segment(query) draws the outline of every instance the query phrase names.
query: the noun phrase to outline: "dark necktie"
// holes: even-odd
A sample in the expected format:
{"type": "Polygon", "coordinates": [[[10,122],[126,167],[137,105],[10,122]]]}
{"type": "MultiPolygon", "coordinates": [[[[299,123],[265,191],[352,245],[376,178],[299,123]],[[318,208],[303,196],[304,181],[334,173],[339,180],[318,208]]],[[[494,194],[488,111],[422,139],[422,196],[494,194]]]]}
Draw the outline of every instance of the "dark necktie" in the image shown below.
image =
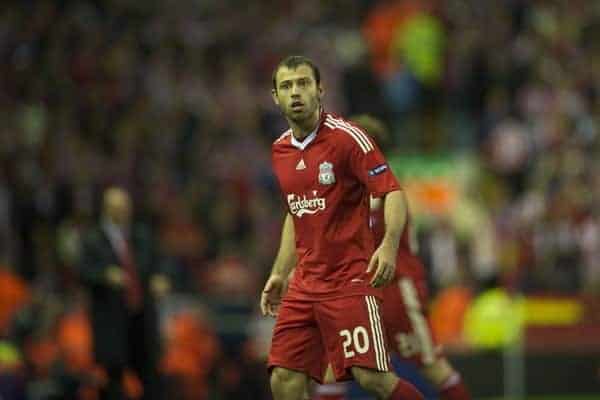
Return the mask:
{"type": "Polygon", "coordinates": [[[142,307],[143,301],[143,292],[142,287],[136,265],[127,239],[123,236],[120,256],[123,267],[127,277],[126,282],[126,292],[127,302],[130,309],[136,311],[142,307]]]}

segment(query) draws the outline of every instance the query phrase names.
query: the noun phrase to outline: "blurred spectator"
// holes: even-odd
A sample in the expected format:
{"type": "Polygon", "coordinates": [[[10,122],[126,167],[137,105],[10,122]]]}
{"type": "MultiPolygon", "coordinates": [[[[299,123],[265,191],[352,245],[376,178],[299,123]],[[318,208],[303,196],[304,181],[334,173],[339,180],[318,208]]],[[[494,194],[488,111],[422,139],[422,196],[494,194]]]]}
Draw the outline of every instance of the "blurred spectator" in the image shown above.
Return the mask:
{"type": "Polygon", "coordinates": [[[0,266],[0,336],[5,337],[9,334],[11,323],[15,316],[15,313],[29,303],[31,294],[28,285],[20,278],[8,270],[6,266],[0,266]]]}
{"type": "Polygon", "coordinates": [[[0,344],[0,396],[7,399],[22,400],[26,400],[25,369],[24,371],[22,356],[17,348],[13,344],[2,341],[0,344]]]}
{"type": "MultiPolygon", "coordinates": [[[[600,9],[594,2],[410,0],[261,1],[240,7],[232,2],[182,0],[175,2],[41,0],[28,2],[6,1],[0,9],[0,118],[0,260],[35,298],[49,286],[66,305],[93,289],[76,280],[75,267],[81,264],[81,243],[101,201],[100,188],[115,184],[129,188],[136,205],[135,216],[157,231],[156,248],[165,252],[174,276],[173,289],[189,293],[220,309],[233,289],[244,291],[241,302],[250,302],[252,288],[233,279],[231,290],[220,290],[207,282],[219,282],[221,271],[246,271],[250,281],[265,274],[277,244],[271,238],[276,236],[282,208],[269,167],[269,146],[284,123],[270,103],[268,73],[282,56],[298,52],[319,60],[327,80],[326,108],[344,114],[373,113],[394,127],[391,154],[455,153],[472,159],[476,170],[466,189],[473,209],[452,211],[476,221],[465,229],[453,214],[444,224],[419,224],[420,251],[435,269],[430,278],[441,289],[465,278],[475,291],[496,274],[504,286],[529,292],[600,293],[600,107],[600,9]]],[[[1,304],[6,330],[15,331],[8,315],[19,315],[27,301],[17,294],[1,304]]]]}
{"type": "Polygon", "coordinates": [[[161,387],[157,372],[157,365],[160,347],[156,306],[155,301],[169,291],[169,281],[159,270],[159,259],[150,231],[131,220],[132,207],[128,192],[116,187],[110,187],[104,192],[102,218],[97,227],[84,238],[81,266],[81,277],[90,290],[92,328],[95,360],[105,369],[108,381],[102,397],[108,399],[122,399],[122,385],[125,369],[129,367],[136,373],[143,386],[143,399],[161,399],[161,387]]]}
{"type": "Polygon", "coordinates": [[[215,367],[215,363],[220,353],[219,345],[216,337],[205,318],[199,313],[190,312],[175,313],[170,319],[165,337],[165,355],[161,363],[161,368],[167,379],[167,394],[170,398],[180,400],[191,400],[195,399],[202,400],[210,398],[211,388],[208,378],[215,367]]]}

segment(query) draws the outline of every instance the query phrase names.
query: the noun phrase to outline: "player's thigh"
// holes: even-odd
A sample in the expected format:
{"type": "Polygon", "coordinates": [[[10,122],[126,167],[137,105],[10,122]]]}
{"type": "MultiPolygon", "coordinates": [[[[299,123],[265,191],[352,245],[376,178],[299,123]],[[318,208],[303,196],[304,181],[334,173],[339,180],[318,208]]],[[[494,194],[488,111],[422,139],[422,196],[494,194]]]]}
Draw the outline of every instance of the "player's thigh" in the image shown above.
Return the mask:
{"type": "Polygon", "coordinates": [[[358,366],[380,371],[389,371],[387,343],[379,308],[380,304],[379,300],[372,296],[351,296],[322,302],[316,304],[316,315],[327,351],[327,355],[331,364],[336,380],[351,379],[350,368],[354,366],[358,366]]]}
{"type": "Polygon", "coordinates": [[[436,362],[439,350],[437,349],[431,333],[430,325],[426,313],[427,290],[425,282],[421,280],[415,280],[408,278],[401,278],[391,286],[385,289],[382,308],[385,328],[390,339],[392,350],[405,360],[410,361],[421,367],[432,365],[436,362]]]}
{"type": "Polygon", "coordinates": [[[437,357],[435,362],[430,365],[425,365],[421,366],[421,372],[434,386],[439,387],[448,381],[455,372],[451,365],[445,357],[437,357]]]}
{"type": "Polygon", "coordinates": [[[327,367],[325,371],[323,382],[323,383],[327,384],[336,382],[336,378],[334,373],[332,365],[328,362],[327,367]]]}
{"type": "Polygon", "coordinates": [[[320,333],[314,315],[312,302],[284,301],[281,305],[273,333],[268,361],[269,372],[276,367],[282,367],[289,370],[301,372],[321,381],[324,371],[322,356],[324,349],[320,333]]]}
{"type": "Polygon", "coordinates": [[[271,381],[271,387],[274,394],[287,398],[293,396],[299,399],[304,398],[306,392],[309,385],[308,375],[303,372],[296,371],[279,366],[275,366],[272,370],[270,379],[271,381]]]}
{"type": "Polygon", "coordinates": [[[386,388],[386,391],[393,389],[398,379],[393,372],[384,372],[366,368],[354,366],[351,370],[352,375],[358,384],[365,389],[372,392],[379,392],[381,388],[386,388]]]}

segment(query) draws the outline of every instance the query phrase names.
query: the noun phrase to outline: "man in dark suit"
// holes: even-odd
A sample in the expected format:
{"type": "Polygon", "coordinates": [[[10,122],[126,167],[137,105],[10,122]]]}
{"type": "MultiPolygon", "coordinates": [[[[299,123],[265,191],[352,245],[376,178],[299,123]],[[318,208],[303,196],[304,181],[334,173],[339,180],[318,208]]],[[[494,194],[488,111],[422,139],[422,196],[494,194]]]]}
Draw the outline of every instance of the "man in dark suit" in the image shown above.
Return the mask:
{"type": "Polygon", "coordinates": [[[131,201],[127,192],[121,188],[111,187],[104,192],[102,218],[97,227],[91,230],[83,240],[81,274],[83,280],[90,292],[94,352],[96,360],[106,371],[109,380],[102,393],[102,399],[123,399],[122,380],[125,369],[129,368],[135,372],[143,385],[143,400],[160,398],[160,386],[156,367],[159,355],[159,339],[158,321],[155,300],[170,290],[169,280],[159,272],[156,248],[148,228],[132,222],[131,201]]]}

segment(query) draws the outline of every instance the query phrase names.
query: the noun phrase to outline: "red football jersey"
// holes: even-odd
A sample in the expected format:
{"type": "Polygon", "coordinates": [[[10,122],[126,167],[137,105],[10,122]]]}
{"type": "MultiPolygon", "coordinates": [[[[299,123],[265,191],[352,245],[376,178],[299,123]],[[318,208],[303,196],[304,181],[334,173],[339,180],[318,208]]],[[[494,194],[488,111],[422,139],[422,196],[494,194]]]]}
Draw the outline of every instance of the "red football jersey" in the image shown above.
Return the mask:
{"type": "Polygon", "coordinates": [[[293,216],[298,262],[286,296],[292,298],[306,300],[321,300],[360,294],[380,296],[380,290],[370,287],[366,269],[374,249],[373,235],[369,226],[369,193],[382,196],[386,193],[399,189],[399,184],[387,164],[381,152],[369,136],[355,125],[333,114],[322,112],[318,128],[301,142],[295,139],[290,129],[274,142],[272,150],[273,167],[289,212],[293,216]]]}

